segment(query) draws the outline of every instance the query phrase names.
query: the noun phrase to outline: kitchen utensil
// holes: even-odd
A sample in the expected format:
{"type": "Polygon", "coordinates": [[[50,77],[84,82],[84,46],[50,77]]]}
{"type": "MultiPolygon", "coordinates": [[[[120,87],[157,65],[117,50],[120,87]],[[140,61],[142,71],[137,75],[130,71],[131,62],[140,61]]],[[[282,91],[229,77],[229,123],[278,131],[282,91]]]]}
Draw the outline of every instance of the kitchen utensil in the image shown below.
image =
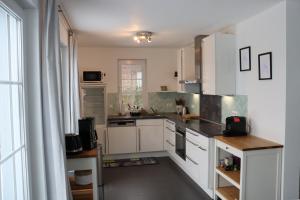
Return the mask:
{"type": "Polygon", "coordinates": [[[77,134],[71,133],[69,133],[65,135],[65,139],[66,151],[67,154],[74,154],[82,152],[83,149],[82,146],[81,140],[79,135],[77,134]]]}

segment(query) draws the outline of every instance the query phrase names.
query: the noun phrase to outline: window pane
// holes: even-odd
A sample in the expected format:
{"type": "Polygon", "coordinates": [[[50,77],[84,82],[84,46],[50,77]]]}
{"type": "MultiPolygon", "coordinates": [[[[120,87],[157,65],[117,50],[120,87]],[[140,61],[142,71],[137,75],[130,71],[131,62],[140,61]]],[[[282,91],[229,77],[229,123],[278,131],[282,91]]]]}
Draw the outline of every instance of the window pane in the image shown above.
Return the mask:
{"type": "Polygon", "coordinates": [[[14,149],[18,149],[16,148],[20,147],[21,143],[20,134],[21,136],[20,129],[20,123],[21,125],[20,116],[20,107],[19,103],[20,101],[19,96],[20,98],[19,91],[19,87],[22,87],[17,85],[12,85],[12,114],[13,126],[14,144],[14,149]]]}
{"type": "Polygon", "coordinates": [[[23,189],[24,178],[27,177],[23,175],[24,171],[23,166],[25,166],[24,159],[23,157],[22,159],[22,151],[18,151],[15,156],[15,170],[16,190],[17,199],[19,200],[23,200],[24,198],[24,187],[23,189]]]}
{"type": "Polygon", "coordinates": [[[18,81],[18,46],[17,40],[18,42],[17,31],[17,20],[13,17],[9,17],[10,25],[10,55],[11,73],[11,80],[14,81],[18,81]]]}
{"type": "Polygon", "coordinates": [[[142,72],[137,72],[137,79],[142,79],[142,72]]]}
{"type": "Polygon", "coordinates": [[[126,106],[128,104],[132,105],[136,105],[140,107],[143,107],[142,100],[142,95],[138,93],[137,93],[133,95],[129,94],[123,94],[122,96],[122,100],[126,106]]]}
{"type": "Polygon", "coordinates": [[[4,81],[8,81],[9,79],[9,71],[8,52],[8,32],[7,15],[1,7],[0,9],[0,80],[4,81]]]}
{"type": "Polygon", "coordinates": [[[1,172],[1,190],[2,199],[5,200],[13,200],[14,198],[15,191],[14,184],[14,172],[13,161],[13,157],[1,164],[0,168],[1,172]]]}
{"type": "Polygon", "coordinates": [[[11,128],[11,124],[10,105],[10,99],[9,86],[7,85],[1,85],[0,83],[0,92],[1,96],[0,101],[0,111],[1,109],[0,116],[0,159],[1,159],[12,151],[12,145],[11,128]]]}

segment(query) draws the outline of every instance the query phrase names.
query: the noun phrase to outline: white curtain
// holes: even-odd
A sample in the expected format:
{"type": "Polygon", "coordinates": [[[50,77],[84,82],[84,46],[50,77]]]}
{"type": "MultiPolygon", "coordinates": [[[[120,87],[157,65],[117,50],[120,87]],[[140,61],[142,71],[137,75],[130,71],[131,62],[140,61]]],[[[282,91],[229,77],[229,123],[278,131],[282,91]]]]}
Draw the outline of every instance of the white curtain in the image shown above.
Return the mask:
{"type": "Polygon", "coordinates": [[[42,97],[42,115],[44,156],[46,180],[47,200],[66,200],[71,198],[66,173],[66,164],[64,136],[64,112],[62,90],[62,71],[60,61],[60,41],[59,34],[58,7],[56,0],[42,0],[40,5],[41,10],[40,14],[41,24],[41,77],[42,75],[41,83],[42,89],[41,93],[42,97]]]}
{"type": "Polygon", "coordinates": [[[73,33],[69,35],[69,66],[70,64],[69,71],[69,81],[70,89],[69,94],[70,118],[70,131],[74,133],[78,133],[78,120],[80,117],[80,108],[79,87],[78,75],[77,54],[77,47],[78,49],[76,35],[73,33]]]}

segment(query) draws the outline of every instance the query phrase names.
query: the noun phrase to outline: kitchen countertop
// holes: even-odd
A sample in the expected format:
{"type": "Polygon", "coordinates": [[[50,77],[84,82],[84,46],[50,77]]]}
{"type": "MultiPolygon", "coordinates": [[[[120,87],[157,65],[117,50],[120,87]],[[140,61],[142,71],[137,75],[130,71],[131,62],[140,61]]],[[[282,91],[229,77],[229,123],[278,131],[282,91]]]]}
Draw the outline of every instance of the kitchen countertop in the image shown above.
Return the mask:
{"type": "Polygon", "coordinates": [[[232,137],[216,136],[215,138],[220,141],[224,143],[234,147],[240,150],[244,151],[257,150],[266,149],[279,148],[283,148],[283,145],[277,143],[261,138],[254,136],[249,135],[247,136],[240,136],[232,137]]]}
{"type": "Polygon", "coordinates": [[[130,116],[128,115],[124,116],[120,116],[114,115],[108,116],[108,121],[121,120],[128,120],[133,119],[131,120],[154,119],[163,119],[165,118],[176,123],[176,125],[185,128],[189,129],[209,138],[214,137],[220,135],[222,135],[222,125],[204,120],[205,119],[196,119],[186,120],[184,119],[180,116],[174,113],[158,113],[160,114],[155,114],[136,116],[130,116]]]}

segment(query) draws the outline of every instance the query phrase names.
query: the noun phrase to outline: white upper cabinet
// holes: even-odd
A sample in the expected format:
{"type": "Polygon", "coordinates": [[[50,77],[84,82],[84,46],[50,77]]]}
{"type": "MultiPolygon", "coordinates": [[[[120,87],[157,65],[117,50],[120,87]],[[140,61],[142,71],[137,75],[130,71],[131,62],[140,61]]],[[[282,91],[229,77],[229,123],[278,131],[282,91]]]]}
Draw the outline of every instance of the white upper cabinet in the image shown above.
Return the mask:
{"type": "Polygon", "coordinates": [[[236,70],[235,41],[234,35],[230,34],[216,33],[207,37],[202,40],[202,66],[203,64],[202,73],[202,86],[203,94],[210,95],[234,95],[236,92],[236,70]]]}
{"type": "Polygon", "coordinates": [[[190,45],[183,48],[182,49],[183,56],[182,57],[183,61],[182,76],[183,80],[194,80],[195,78],[195,50],[194,45],[190,45]]]}
{"type": "Polygon", "coordinates": [[[194,80],[195,78],[195,51],[194,44],[192,44],[178,49],[177,54],[177,61],[178,81],[178,87],[177,87],[179,92],[183,92],[184,90],[182,84],[179,84],[179,81],[182,80],[194,80]]]}

